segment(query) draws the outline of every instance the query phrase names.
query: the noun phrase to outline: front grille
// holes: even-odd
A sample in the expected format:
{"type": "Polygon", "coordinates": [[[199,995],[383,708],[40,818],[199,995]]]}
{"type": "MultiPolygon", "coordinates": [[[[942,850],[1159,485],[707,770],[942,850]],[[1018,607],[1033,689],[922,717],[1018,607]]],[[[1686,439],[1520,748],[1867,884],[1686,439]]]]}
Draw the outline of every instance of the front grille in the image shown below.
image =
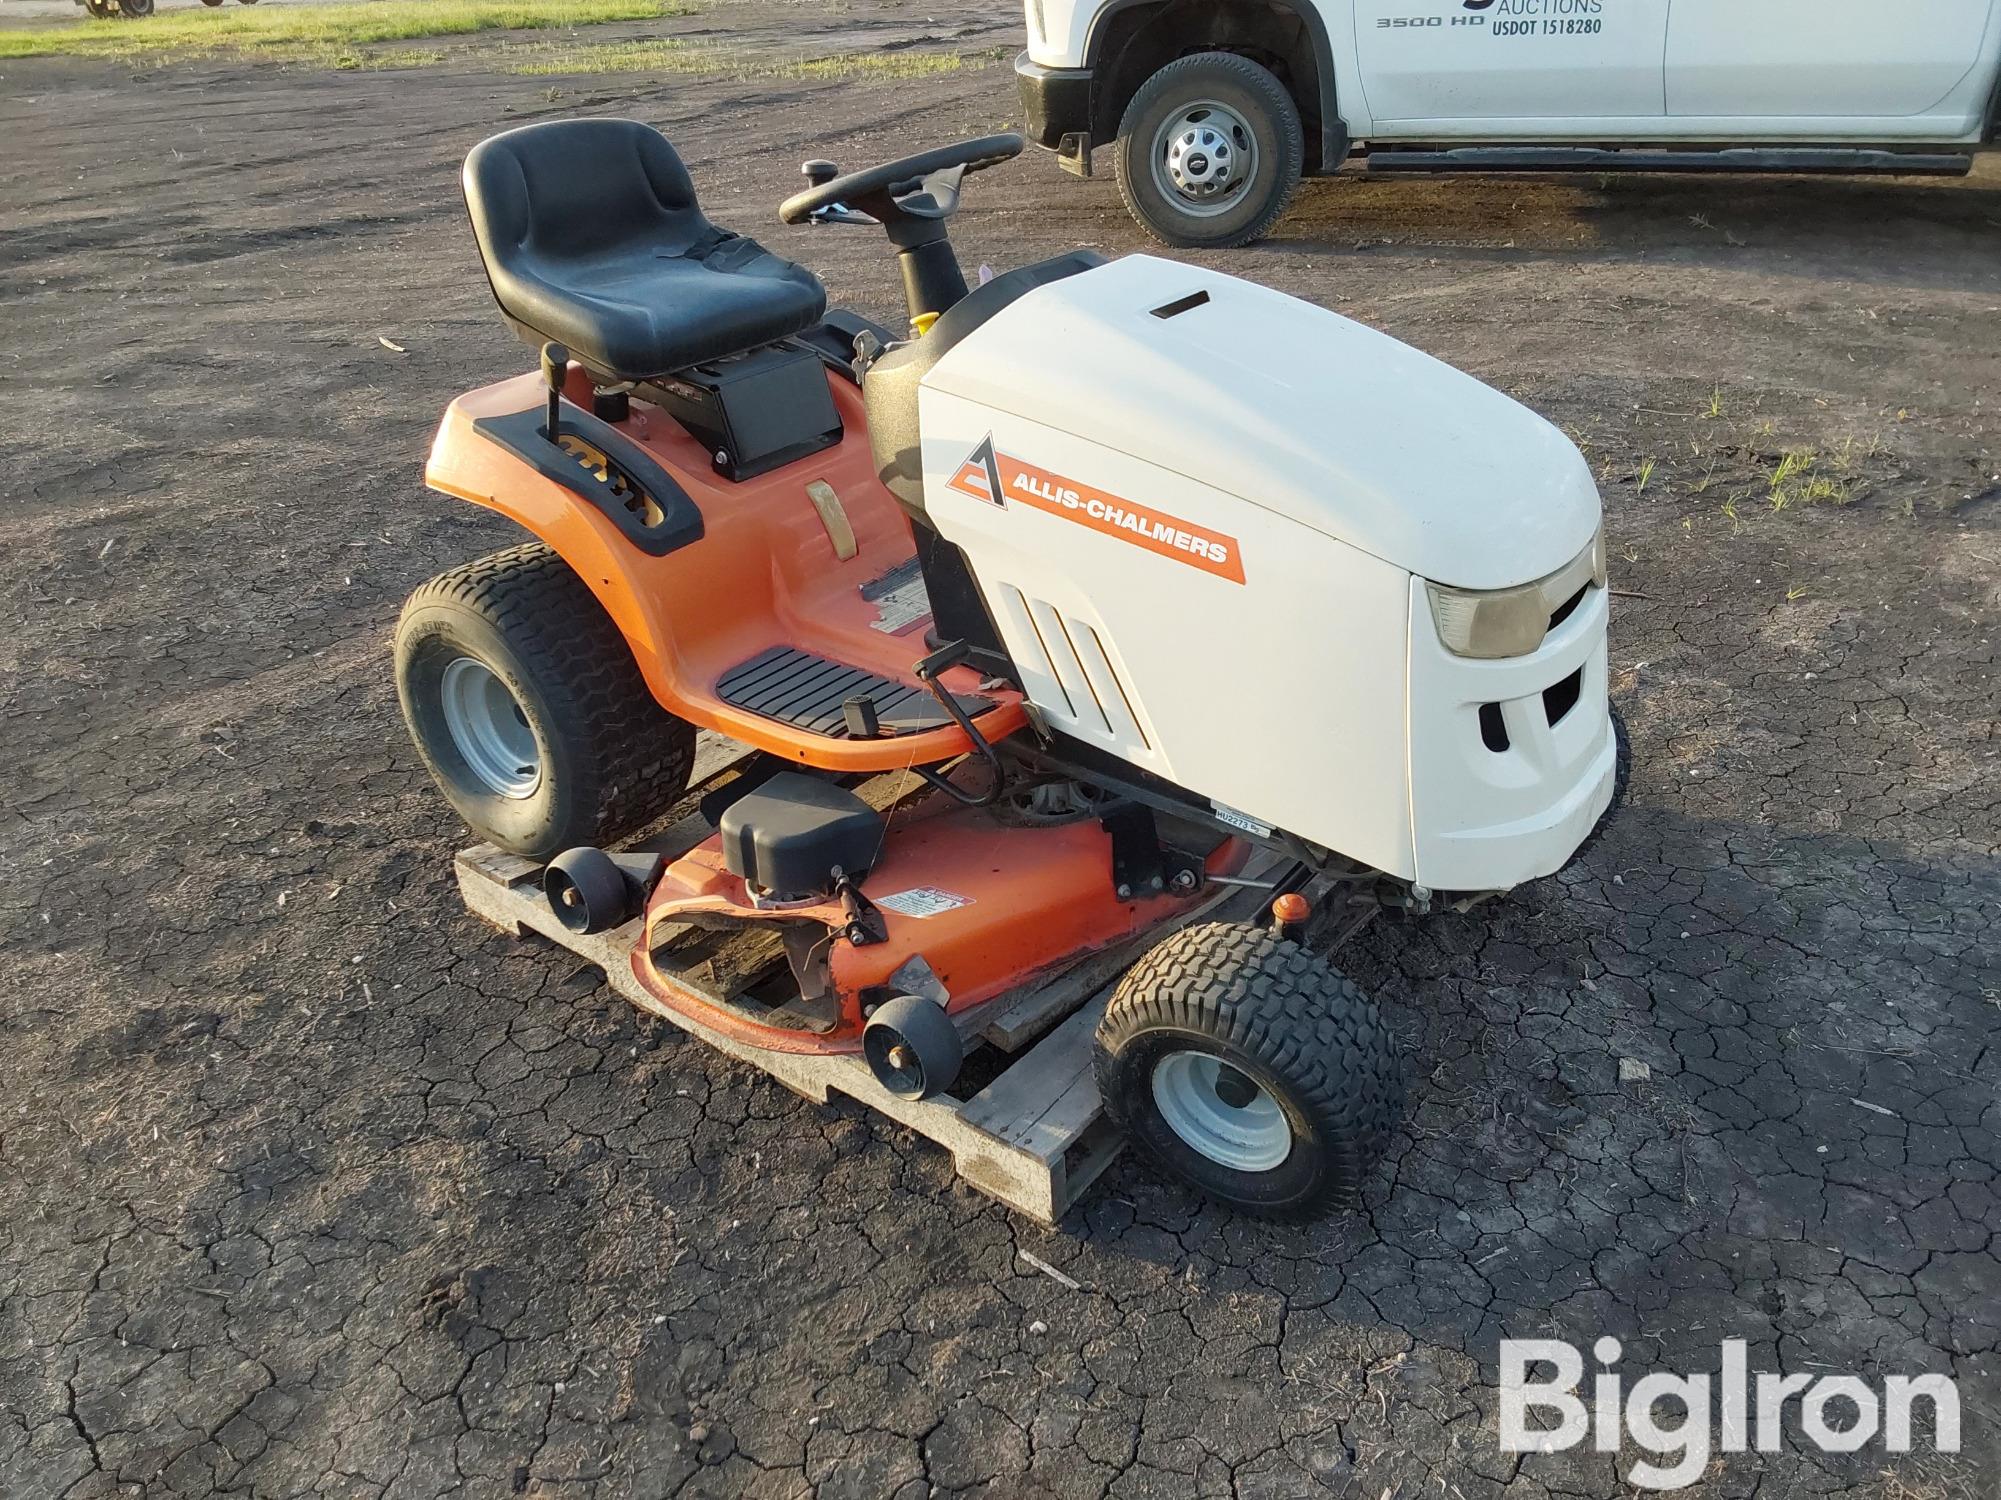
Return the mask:
{"type": "Polygon", "coordinates": [[[1545,690],[1542,695],[1548,722],[1553,727],[1563,720],[1578,702],[1581,694],[1583,673],[1581,668],[1545,690]]]}
{"type": "Polygon", "coordinates": [[[1549,631],[1553,632],[1563,624],[1578,608],[1583,602],[1592,586],[1588,581],[1550,616],[1549,631]]]}

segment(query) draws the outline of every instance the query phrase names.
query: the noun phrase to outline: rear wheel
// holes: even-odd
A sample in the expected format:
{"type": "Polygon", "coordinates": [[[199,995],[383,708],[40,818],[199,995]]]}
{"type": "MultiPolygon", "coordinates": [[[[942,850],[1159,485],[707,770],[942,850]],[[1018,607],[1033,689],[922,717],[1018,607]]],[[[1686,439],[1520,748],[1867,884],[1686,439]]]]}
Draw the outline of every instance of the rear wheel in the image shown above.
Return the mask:
{"type": "Polygon", "coordinates": [[[117,0],[119,12],[125,17],[135,19],[150,16],[154,10],[154,0],[117,0]]]}
{"type": "Polygon", "coordinates": [[[1302,172],[1304,145],[1298,110],[1284,87],[1271,72],[1247,58],[1221,51],[1183,56],[1159,70],[1136,92],[1122,119],[1113,155],[1121,194],[1130,213],[1152,236],[1173,247],[1226,249],[1262,237],[1283,211],[1302,172]]]}
{"type": "Polygon", "coordinates": [[[538,543],[503,551],[432,579],[413,594],[402,612],[395,639],[396,679],[405,718],[427,769],[472,831],[504,850],[542,859],[573,846],[613,843],[661,815],[685,791],[694,755],[694,728],[658,707],[618,630],[579,578],[552,551],[538,543]]]}
{"type": "Polygon", "coordinates": [[[1122,980],[1098,1029],[1095,1065],[1100,1093],[1108,1113],[1152,1160],[1209,1195],[1245,1212],[1276,1218],[1304,1218],[1357,1202],[1364,1176],[1382,1154],[1401,1107],[1402,1086],[1391,1040],[1375,1007],[1356,987],[1306,948],[1259,928],[1213,922],[1175,932],[1150,951],[1122,980]]]}

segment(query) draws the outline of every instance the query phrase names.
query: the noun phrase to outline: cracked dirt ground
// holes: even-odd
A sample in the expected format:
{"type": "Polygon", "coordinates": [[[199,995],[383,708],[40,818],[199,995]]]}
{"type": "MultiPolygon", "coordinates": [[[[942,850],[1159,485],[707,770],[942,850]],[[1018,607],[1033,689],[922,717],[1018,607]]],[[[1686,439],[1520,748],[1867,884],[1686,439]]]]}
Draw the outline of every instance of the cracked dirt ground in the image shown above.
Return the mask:
{"type": "MultiPolygon", "coordinates": [[[[1637,1370],[1713,1370],[1721,1338],[1749,1339],[1754,1369],[1956,1375],[1967,1413],[1959,1456],[1783,1452],[1718,1459],[1698,1494],[1992,1497],[2001,1486],[2001,941],[1995,638],[2001,563],[2001,162],[1960,183],[1612,180],[1312,183],[1273,242],[1215,263],[1359,316],[1504,386],[1577,433],[1602,471],[1616,568],[1615,687],[1638,753],[1630,812],[1576,869],[1474,915],[1378,923],[1342,959],[1386,1004],[1413,1060],[1412,1111],[1358,1215],[1302,1231],[1235,1221],[1123,1162],[1055,1234],[1028,1227],[953,1182],[945,1156],[856,1110],[820,1110],[631,1011],[558,951],[484,931],[455,902],[448,857],[463,838],[420,771],[395,712],[386,641],[400,599],[429,573],[513,540],[501,522],[420,488],[428,430],[452,393],[527,366],[481,284],[453,178],[464,150],[499,126],[572,111],[625,112],[661,125],[687,155],[712,215],[821,270],[836,300],[893,318],[894,265],[871,233],[780,229],[771,210],[814,154],[856,165],[1010,122],[1005,65],[896,85],[629,77],[548,84],[468,70],[342,76],[212,64],[152,71],[37,62],[0,79],[5,502],[0,934],[0,1496],[548,1496],[1615,1496],[1629,1455],[1502,1456],[1494,1427],[1499,1338],[1617,1334],[1637,1370]],[[1771,475],[1790,448],[1838,488],[1774,508],[1771,475]],[[1081,1283],[1072,1291],[1019,1259],[1026,1249],[1081,1283]]],[[[1030,158],[979,178],[957,232],[969,264],[1142,248],[1113,191],[1030,158]]],[[[1005,43],[1020,22],[957,10],[1005,43]]]]}

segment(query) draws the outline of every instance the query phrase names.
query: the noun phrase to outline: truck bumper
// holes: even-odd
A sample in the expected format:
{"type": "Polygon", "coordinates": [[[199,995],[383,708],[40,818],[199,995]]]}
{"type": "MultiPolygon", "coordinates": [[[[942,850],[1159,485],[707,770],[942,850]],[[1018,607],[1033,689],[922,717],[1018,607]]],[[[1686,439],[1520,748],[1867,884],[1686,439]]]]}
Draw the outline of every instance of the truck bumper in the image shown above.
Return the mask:
{"type": "Polygon", "coordinates": [[[1091,110],[1092,70],[1050,68],[1034,63],[1024,50],[1014,62],[1027,137],[1038,146],[1055,151],[1064,169],[1086,178],[1091,175],[1091,110]]]}

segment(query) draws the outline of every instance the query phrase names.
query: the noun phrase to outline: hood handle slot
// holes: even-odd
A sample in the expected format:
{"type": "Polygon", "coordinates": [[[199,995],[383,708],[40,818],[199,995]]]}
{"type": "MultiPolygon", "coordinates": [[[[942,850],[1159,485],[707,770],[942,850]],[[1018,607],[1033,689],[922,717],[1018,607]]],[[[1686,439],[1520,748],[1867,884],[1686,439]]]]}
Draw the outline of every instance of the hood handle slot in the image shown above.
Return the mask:
{"type": "Polygon", "coordinates": [[[1208,290],[1200,290],[1151,310],[1152,316],[1162,319],[1168,319],[1208,303],[1211,299],[1208,290]]]}

